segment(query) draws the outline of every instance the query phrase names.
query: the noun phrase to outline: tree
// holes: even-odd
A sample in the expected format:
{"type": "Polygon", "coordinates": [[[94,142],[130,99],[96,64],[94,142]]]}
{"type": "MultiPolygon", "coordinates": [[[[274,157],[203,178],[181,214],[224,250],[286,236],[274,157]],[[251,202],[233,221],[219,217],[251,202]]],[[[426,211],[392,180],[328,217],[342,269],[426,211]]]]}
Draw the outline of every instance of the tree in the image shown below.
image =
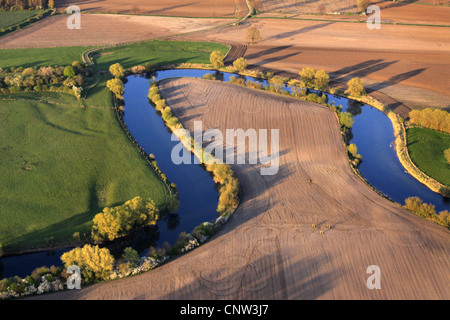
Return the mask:
{"type": "Polygon", "coordinates": [[[49,0],[48,3],[48,8],[53,9],[54,9],[54,0],[49,0]]]}
{"type": "Polygon", "coordinates": [[[269,89],[273,92],[277,93],[281,93],[283,91],[284,83],[283,79],[282,79],[279,77],[275,76],[275,77],[270,78],[268,82],[270,86],[269,89]]]}
{"type": "Polygon", "coordinates": [[[350,144],[347,148],[348,152],[355,158],[360,159],[362,158],[362,156],[358,154],[358,150],[356,145],[354,144],[350,144]]]}
{"type": "Polygon", "coordinates": [[[214,68],[217,69],[218,69],[224,66],[224,55],[219,51],[213,51],[210,56],[210,61],[214,68]]]}
{"type": "Polygon", "coordinates": [[[357,4],[357,7],[360,12],[366,12],[366,11],[370,4],[370,0],[356,0],[357,4]]]}
{"type": "Polygon", "coordinates": [[[446,159],[448,164],[450,164],[450,147],[448,150],[447,148],[444,152],[444,155],[446,159]]]}
{"type": "Polygon", "coordinates": [[[342,126],[343,126],[349,129],[351,128],[354,122],[354,120],[352,114],[348,112],[342,112],[340,113],[339,114],[339,120],[342,126]]]}
{"type": "Polygon", "coordinates": [[[109,69],[110,72],[115,78],[120,79],[124,77],[125,73],[123,68],[121,64],[120,63],[116,63],[116,64],[111,65],[109,69]]]}
{"type": "Polygon", "coordinates": [[[256,27],[253,26],[247,29],[246,39],[252,44],[254,44],[259,42],[263,39],[262,38],[259,31],[256,27]]]}
{"type": "Polygon", "coordinates": [[[348,93],[352,96],[358,97],[364,95],[365,93],[364,85],[363,81],[358,78],[352,78],[347,84],[348,88],[346,92],[347,93],[348,93]]]}
{"type": "Polygon", "coordinates": [[[237,59],[233,62],[233,65],[235,69],[242,72],[243,71],[247,68],[247,60],[245,58],[241,57],[237,59]]]}
{"type": "Polygon", "coordinates": [[[107,86],[117,99],[119,99],[123,100],[124,86],[121,80],[117,78],[115,78],[108,81],[107,82],[107,86]]]}
{"type": "Polygon", "coordinates": [[[66,66],[63,73],[65,77],[70,78],[74,77],[76,73],[75,72],[74,68],[71,66],[66,66]]]}
{"type": "Polygon", "coordinates": [[[140,259],[137,251],[130,247],[128,247],[124,249],[122,257],[125,261],[127,261],[129,265],[131,268],[135,268],[138,264],[140,259]]]}
{"type": "Polygon", "coordinates": [[[107,240],[111,241],[126,234],[131,231],[138,228],[155,224],[159,218],[159,211],[156,206],[154,201],[142,199],[141,197],[136,197],[131,200],[127,201],[123,205],[111,208],[108,207],[104,208],[102,212],[97,214],[93,219],[92,236],[95,241],[107,240]]]}
{"type": "Polygon", "coordinates": [[[314,78],[315,87],[320,88],[325,88],[328,86],[329,82],[329,75],[323,70],[318,70],[315,74],[315,80],[314,78]]]}
{"type": "Polygon", "coordinates": [[[316,72],[313,68],[307,67],[301,70],[299,74],[301,79],[305,84],[307,86],[313,86],[316,73],[316,72]]]}
{"type": "Polygon", "coordinates": [[[90,282],[107,279],[114,266],[115,260],[107,248],[100,248],[97,246],[86,245],[82,248],[77,248],[65,253],[60,257],[66,268],[72,265],[75,265],[79,267],[82,273],[83,280],[88,283],[90,282]]]}
{"type": "Polygon", "coordinates": [[[410,119],[410,123],[413,124],[434,130],[450,133],[450,113],[444,110],[428,108],[424,108],[426,109],[420,110],[415,109],[411,111],[409,115],[410,119]]]}

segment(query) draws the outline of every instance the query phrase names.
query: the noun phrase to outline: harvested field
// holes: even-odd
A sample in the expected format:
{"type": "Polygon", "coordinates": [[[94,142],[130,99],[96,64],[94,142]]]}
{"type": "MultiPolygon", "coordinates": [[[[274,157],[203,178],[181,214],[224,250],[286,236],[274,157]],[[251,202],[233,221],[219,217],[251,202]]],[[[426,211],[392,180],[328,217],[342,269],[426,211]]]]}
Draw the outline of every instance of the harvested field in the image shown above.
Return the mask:
{"type": "Polygon", "coordinates": [[[219,19],[205,19],[175,18],[144,16],[112,15],[113,14],[88,14],[82,15],[81,22],[81,29],[77,30],[69,30],[66,25],[67,16],[53,16],[31,26],[0,38],[0,49],[48,47],[73,46],[110,45],[129,42],[145,40],[158,37],[197,31],[203,29],[221,26],[229,22],[229,20],[219,19]]]}
{"type": "Polygon", "coordinates": [[[409,23],[420,24],[445,25],[450,25],[450,7],[427,5],[422,4],[424,1],[418,1],[421,3],[407,3],[406,1],[395,3],[389,1],[381,0],[372,2],[381,8],[381,20],[389,22],[409,23]]]}
{"type": "Polygon", "coordinates": [[[245,55],[250,66],[287,72],[296,75],[304,67],[312,67],[318,69],[325,69],[330,75],[332,80],[345,83],[352,77],[361,77],[369,88],[388,95],[412,108],[420,108],[432,106],[445,108],[450,105],[450,84],[447,77],[450,72],[450,33],[448,28],[417,26],[383,25],[381,30],[370,30],[363,24],[357,24],[340,22],[273,19],[248,20],[239,27],[229,27],[218,32],[214,30],[205,32],[203,37],[225,41],[234,41],[246,44],[246,29],[252,25],[259,28],[263,41],[255,45],[249,45],[245,55]]]}
{"type": "Polygon", "coordinates": [[[203,120],[203,129],[217,128],[223,132],[227,129],[280,129],[280,171],[275,176],[261,176],[258,165],[233,165],[243,190],[241,205],[221,231],[203,246],[150,272],[130,278],[91,286],[76,292],[72,291],[35,297],[39,299],[365,299],[448,299],[450,295],[450,232],[444,228],[422,219],[381,197],[369,188],[353,172],[347,159],[336,116],[326,107],[282,96],[221,83],[203,80],[174,79],[162,82],[162,93],[185,127],[192,132],[194,121],[203,120]],[[377,265],[381,270],[381,290],[369,290],[366,285],[367,267],[377,265]]]}
{"type": "MultiPolygon", "coordinates": [[[[261,13],[258,17],[281,17],[311,19],[323,19],[347,21],[366,21],[367,17],[358,13],[355,0],[325,0],[321,1],[293,0],[256,0],[256,7],[261,13]]],[[[381,22],[390,23],[424,24],[435,25],[450,25],[450,7],[427,5],[420,3],[412,3],[408,1],[401,1],[371,0],[371,4],[379,6],[381,10],[381,22]]]]}
{"type": "Polygon", "coordinates": [[[91,12],[114,13],[139,14],[145,14],[171,16],[200,17],[229,17],[242,16],[249,11],[245,0],[201,0],[191,1],[169,0],[133,0],[129,1],[111,0],[85,1],[62,0],[57,2],[57,6],[58,10],[64,10],[70,5],[77,5],[84,11],[91,12]]]}
{"type": "Polygon", "coordinates": [[[260,12],[298,13],[324,13],[343,12],[341,13],[350,12],[357,12],[356,1],[352,0],[318,0],[314,1],[308,0],[255,0],[254,5],[260,12]]]}

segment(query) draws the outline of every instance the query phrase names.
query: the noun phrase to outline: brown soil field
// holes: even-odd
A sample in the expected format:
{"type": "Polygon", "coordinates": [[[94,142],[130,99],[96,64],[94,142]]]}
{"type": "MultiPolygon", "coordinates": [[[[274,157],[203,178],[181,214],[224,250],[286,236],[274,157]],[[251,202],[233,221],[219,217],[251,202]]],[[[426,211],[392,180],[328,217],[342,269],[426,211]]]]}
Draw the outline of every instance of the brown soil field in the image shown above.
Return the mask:
{"type": "Polygon", "coordinates": [[[109,14],[86,14],[81,16],[81,29],[75,29],[71,30],[67,28],[67,16],[55,16],[47,18],[40,22],[0,38],[0,49],[71,46],[109,45],[137,41],[195,31],[224,25],[230,22],[228,19],[214,19],[204,18],[200,19],[188,18],[144,16],[119,15],[109,14]]]}
{"type": "Polygon", "coordinates": [[[304,101],[218,82],[195,79],[175,79],[162,82],[162,93],[185,127],[192,132],[194,121],[203,121],[203,129],[217,128],[223,132],[227,129],[279,129],[280,145],[279,172],[272,176],[260,176],[260,165],[232,165],[243,189],[241,204],[220,232],[200,247],[149,272],[126,279],[103,283],[78,290],[40,296],[35,299],[290,299],[448,299],[450,295],[450,232],[444,228],[418,217],[377,194],[353,173],[347,158],[336,116],[328,108],[304,101]],[[369,290],[365,284],[368,278],[367,267],[377,265],[381,270],[381,290],[369,290]]]}
{"type": "Polygon", "coordinates": [[[144,14],[172,16],[199,17],[233,17],[245,15],[248,11],[248,7],[245,0],[195,0],[191,1],[169,0],[133,0],[129,1],[111,0],[99,0],[95,1],[75,0],[62,0],[56,2],[56,6],[59,11],[65,10],[70,5],[78,5],[82,11],[94,12],[111,13],[144,14]]]}
{"type": "MultiPolygon", "coordinates": [[[[348,21],[366,21],[368,17],[358,13],[356,9],[356,1],[351,0],[333,1],[317,1],[313,2],[309,1],[283,0],[256,0],[256,6],[261,12],[260,17],[281,17],[311,19],[328,19],[348,21]],[[348,15],[344,13],[353,13],[353,15],[348,15]]],[[[381,22],[396,23],[426,24],[435,25],[450,25],[450,7],[426,5],[407,1],[400,1],[372,0],[371,4],[379,6],[381,10],[381,22]]]]}
{"type": "Polygon", "coordinates": [[[313,1],[309,0],[254,0],[253,3],[255,8],[260,12],[281,13],[320,13],[343,12],[341,13],[350,12],[357,12],[356,1],[352,0],[317,0],[313,1]]]}
{"type": "Polygon", "coordinates": [[[361,77],[370,90],[376,90],[388,95],[412,108],[437,107],[446,108],[450,107],[450,83],[447,78],[450,73],[450,28],[441,27],[385,25],[379,30],[370,30],[363,24],[326,21],[314,21],[279,19],[251,19],[237,27],[228,27],[218,32],[214,30],[203,33],[202,38],[248,43],[246,39],[246,29],[253,25],[259,29],[263,40],[257,44],[248,46],[245,56],[252,67],[284,71],[296,76],[303,67],[310,67],[327,70],[332,80],[344,83],[352,77],[361,77]]]}
{"type": "MultiPolygon", "coordinates": [[[[372,1],[372,3],[380,7],[381,17],[382,21],[406,23],[440,25],[450,25],[450,7],[435,6],[404,2],[393,3],[392,1],[387,1],[383,0],[381,1],[372,1]]],[[[424,3],[426,2],[418,1],[424,3]]]]}

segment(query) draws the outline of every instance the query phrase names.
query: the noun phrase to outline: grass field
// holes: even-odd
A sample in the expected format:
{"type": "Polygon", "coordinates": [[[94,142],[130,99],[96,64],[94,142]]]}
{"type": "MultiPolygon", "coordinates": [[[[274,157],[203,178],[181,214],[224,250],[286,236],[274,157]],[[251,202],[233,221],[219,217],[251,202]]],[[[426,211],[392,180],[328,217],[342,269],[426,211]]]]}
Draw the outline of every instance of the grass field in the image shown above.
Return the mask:
{"type": "Polygon", "coordinates": [[[202,42],[192,42],[156,41],[149,41],[133,44],[106,48],[101,50],[99,56],[94,60],[99,69],[108,69],[109,66],[117,62],[121,63],[126,69],[144,63],[149,62],[154,65],[163,64],[176,64],[184,62],[189,63],[210,63],[209,60],[211,52],[218,50],[225,54],[229,51],[227,46],[221,44],[202,42]]]}
{"type": "Polygon", "coordinates": [[[38,245],[45,245],[70,240],[74,232],[88,232],[93,217],[102,207],[122,203],[138,195],[151,198],[160,203],[164,203],[168,194],[165,187],[160,181],[122,131],[112,108],[81,108],[74,97],[64,94],[47,94],[43,96],[35,94],[0,96],[0,179],[2,191],[0,197],[1,208],[0,243],[6,246],[23,248],[38,245]],[[8,101],[3,99],[18,99],[15,101],[8,101]]]}
{"type": "Polygon", "coordinates": [[[39,13],[43,13],[43,11],[36,11],[30,10],[32,11],[12,11],[0,12],[0,29],[4,28],[5,29],[6,29],[10,27],[14,27],[24,22],[29,18],[33,17],[39,13]]]}
{"type": "Polygon", "coordinates": [[[13,66],[17,67],[21,66],[26,67],[44,66],[55,65],[68,65],[75,61],[82,61],[82,53],[93,47],[56,47],[54,48],[43,48],[21,49],[1,49],[0,52],[1,58],[0,63],[0,67],[4,68],[8,68],[13,66]]]}
{"type": "MultiPolygon", "coordinates": [[[[0,197],[0,242],[8,252],[37,247],[43,247],[70,242],[74,232],[89,232],[93,216],[104,207],[122,203],[136,196],[149,197],[160,203],[165,202],[168,194],[165,187],[158,179],[134,146],[125,135],[116,118],[112,105],[111,95],[105,84],[110,76],[100,76],[98,84],[89,90],[84,109],[72,95],[53,93],[35,93],[8,95],[0,95],[0,186],[2,190],[0,197]]],[[[155,64],[168,64],[184,62],[197,63],[209,63],[210,53],[215,50],[227,52],[228,48],[224,45],[196,42],[175,42],[150,41],[141,43],[103,49],[103,54],[96,59],[98,69],[107,70],[112,63],[120,62],[127,68],[148,62],[155,64]]],[[[82,61],[81,54],[92,47],[51,48],[0,50],[1,60],[0,67],[68,65],[77,60],[82,61]]]]}
{"type": "Polygon", "coordinates": [[[448,164],[444,156],[444,151],[450,147],[450,135],[429,129],[417,127],[414,127],[407,130],[408,148],[410,156],[412,160],[420,170],[436,180],[446,185],[450,185],[450,164],[448,164]]]}

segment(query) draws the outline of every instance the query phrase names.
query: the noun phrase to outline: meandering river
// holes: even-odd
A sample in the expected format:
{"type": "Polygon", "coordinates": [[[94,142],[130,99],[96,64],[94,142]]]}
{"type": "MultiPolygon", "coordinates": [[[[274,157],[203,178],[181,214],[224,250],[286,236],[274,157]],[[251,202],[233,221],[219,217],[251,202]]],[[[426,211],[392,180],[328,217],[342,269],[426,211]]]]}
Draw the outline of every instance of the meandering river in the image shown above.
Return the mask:
{"type": "MultiPolygon", "coordinates": [[[[216,211],[218,196],[212,179],[205,170],[198,165],[175,165],[171,160],[171,151],[178,141],[171,141],[171,134],[164,125],[162,120],[148,100],[147,95],[151,80],[141,76],[130,76],[125,86],[125,111],[124,120],[131,134],[147,153],[154,154],[159,166],[169,179],[176,184],[180,195],[180,206],[178,212],[157,224],[157,228],[148,241],[140,244],[141,254],[145,254],[145,248],[152,246],[160,246],[165,242],[174,243],[181,231],[191,232],[195,226],[205,221],[213,221],[217,216],[216,211]]],[[[351,143],[357,144],[358,152],[364,158],[358,169],[367,182],[393,201],[403,204],[405,199],[411,196],[419,196],[424,202],[434,204],[437,211],[450,210],[450,200],[445,198],[434,192],[406,172],[398,159],[393,145],[394,137],[392,124],[388,117],[373,107],[341,97],[327,94],[329,103],[343,106],[344,110],[354,114],[353,136],[351,143]]],[[[36,267],[56,265],[61,265],[60,256],[69,249],[63,250],[26,254],[17,256],[4,257],[0,259],[0,278],[18,275],[22,277],[30,274],[36,267]]],[[[156,72],[150,76],[154,81],[177,77],[203,77],[206,73],[214,74],[219,80],[228,81],[235,74],[195,69],[175,69],[156,72]]],[[[247,80],[265,82],[246,76],[247,80]]]]}

